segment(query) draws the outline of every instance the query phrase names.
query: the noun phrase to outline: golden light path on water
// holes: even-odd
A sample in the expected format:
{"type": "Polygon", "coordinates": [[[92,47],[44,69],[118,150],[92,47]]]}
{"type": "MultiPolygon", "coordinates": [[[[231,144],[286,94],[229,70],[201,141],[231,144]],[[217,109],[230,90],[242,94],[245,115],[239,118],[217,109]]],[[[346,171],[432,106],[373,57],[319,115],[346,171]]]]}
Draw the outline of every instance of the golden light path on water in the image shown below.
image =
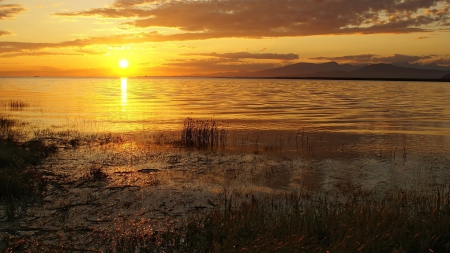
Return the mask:
{"type": "Polygon", "coordinates": [[[127,103],[127,92],[128,86],[127,81],[128,81],[126,77],[123,77],[120,79],[121,83],[121,98],[122,98],[121,102],[122,108],[122,112],[124,112],[126,111],[127,103]]]}

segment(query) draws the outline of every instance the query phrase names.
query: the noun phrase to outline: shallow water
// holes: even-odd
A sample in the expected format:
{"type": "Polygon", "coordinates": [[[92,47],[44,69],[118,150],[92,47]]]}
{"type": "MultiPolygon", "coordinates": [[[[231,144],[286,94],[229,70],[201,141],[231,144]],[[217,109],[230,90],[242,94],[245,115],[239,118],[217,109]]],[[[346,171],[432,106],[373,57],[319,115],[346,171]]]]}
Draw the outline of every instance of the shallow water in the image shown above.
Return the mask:
{"type": "MultiPolygon", "coordinates": [[[[297,156],[313,162],[315,170],[308,174],[309,182],[318,182],[316,188],[349,182],[373,186],[399,184],[413,184],[426,179],[427,184],[432,181],[429,170],[440,172],[440,182],[445,182],[447,176],[450,133],[450,87],[448,83],[367,81],[240,79],[187,78],[0,78],[0,96],[1,114],[35,123],[41,127],[64,128],[84,132],[128,133],[149,132],[172,132],[176,139],[186,118],[213,119],[225,125],[228,130],[227,143],[237,151],[297,156]],[[28,105],[22,108],[11,108],[10,101],[20,101],[28,105]]],[[[287,187],[297,180],[306,181],[290,174],[291,179],[275,187],[287,187]]]]}

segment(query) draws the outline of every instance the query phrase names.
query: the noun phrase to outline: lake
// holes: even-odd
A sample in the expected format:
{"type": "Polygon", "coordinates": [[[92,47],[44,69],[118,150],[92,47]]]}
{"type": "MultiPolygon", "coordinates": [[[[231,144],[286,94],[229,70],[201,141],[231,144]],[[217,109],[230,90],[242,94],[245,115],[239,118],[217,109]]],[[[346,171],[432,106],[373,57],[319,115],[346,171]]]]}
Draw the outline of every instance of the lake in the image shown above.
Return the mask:
{"type": "Polygon", "coordinates": [[[410,184],[423,179],[445,182],[449,168],[450,112],[450,88],[449,83],[416,82],[306,80],[260,79],[173,78],[0,78],[0,96],[1,114],[30,122],[44,128],[64,128],[85,132],[99,132],[131,134],[144,132],[163,133],[178,137],[186,117],[204,120],[212,119],[226,127],[228,133],[227,144],[235,149],[253,152],[262,152],[293,156],[297,155],[314,163],[321,178],[320,185],[332,184],[338,178],[350,178],[367,185],[376,186],[395,183],[410,184]],[[24,101],[28,106],[19,109],[8,106],[11,101],[24,101]]]}

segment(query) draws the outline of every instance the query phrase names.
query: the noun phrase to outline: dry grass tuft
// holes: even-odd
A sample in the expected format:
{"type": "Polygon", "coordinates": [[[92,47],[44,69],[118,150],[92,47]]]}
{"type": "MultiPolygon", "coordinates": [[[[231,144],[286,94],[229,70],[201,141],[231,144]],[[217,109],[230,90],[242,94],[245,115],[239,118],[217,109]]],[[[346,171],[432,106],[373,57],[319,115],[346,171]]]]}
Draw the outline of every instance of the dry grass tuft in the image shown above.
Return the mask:
{"type": "Polygon", "coordinates": [[[224,125],[213,120],[195,120],[189,117],[185,119],[181,135],[181,146],[189,148],[193,148],[194,147],[201,150],[216,150],[220,146],[224,147],[226,142],[227,132],[224,125]]]}
{"type": "Polygon", "coordinates": [[[7,105],[11,111],[20,111],[29,106],[29,104],[23,101],[19,100],[11,100],[7,105]]]}

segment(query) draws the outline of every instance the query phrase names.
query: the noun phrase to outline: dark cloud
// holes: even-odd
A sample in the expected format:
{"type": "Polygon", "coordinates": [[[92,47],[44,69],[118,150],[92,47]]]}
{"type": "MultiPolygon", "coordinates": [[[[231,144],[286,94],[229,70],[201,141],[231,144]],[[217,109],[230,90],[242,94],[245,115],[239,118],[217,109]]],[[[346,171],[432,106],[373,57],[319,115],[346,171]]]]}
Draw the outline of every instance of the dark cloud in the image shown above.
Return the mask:
{"type": "Polygon", "coordinates": [[[83,11],[63,13],[57,15],[82,16],[99,16],[109,18],[125,17],[138,19],[124,24],[131,26],[143,28],[152,27],[168,27],[180,29],[184,33],[170,38],[176,40],[190,40],[212,38],[235,37],[255,38],[266,37],[301,36],[325,34],[386,33],[405,33],[434,30],[443,25],[449,17],[449,0],[381,0],[377,1],[365,0],[322,0],[318,1],[304,0],[210,0],[206,1],[158,0],[116,0],[111,6],[104,8],[91,9],[83,11]]]}
{"type": "Polygon", "coordinates": [[[412,63],[417,62],[423,60],[431,59],[435,55],[415,56],[399,54],[395,54],[391,56],[384,57],[380,57],[376,55],[370,54],[363,54],[359,55],[354,55],[334,57],[319,57],[307,58],[311,60],[328,61],[346,62],[351,63],[390,63],[405,62],[412,63]]]}
{"type": "Polygon", "coordinates": [[[427,39],[430,37],[426,36],[420,36],[418,37],[413,38],[417,40],[427,39]]]}
{"type": "Polygon", "coordinates": [[[237,59],[261,59],[282,60],[295,60],[299,58],[300,57],[296,54],[291,54],[293,53],[288,54],[266,53],[261,54],[259,53],[240,52],[232,53],[225,53],[221,54],[213,52],[214,53],[196,54],[185,54],[187,55],[208,56],[220,58],[237,59]]]}
{"type": "MultiPolygon", "coordinates": [[[[0,4],[0,20],[11,18],[15,17],[18,13],[25,11],[25,8],[22,7],[22,5],[16,4],[0,4]]],[[[0,2],[2,2],[1,0],[0,2]]]]}
{"type": "Polygon", "coordinates": [[[11,33],[11,32],[3,30],[0,30],[0,36],[10,35],[11,33]]]}

